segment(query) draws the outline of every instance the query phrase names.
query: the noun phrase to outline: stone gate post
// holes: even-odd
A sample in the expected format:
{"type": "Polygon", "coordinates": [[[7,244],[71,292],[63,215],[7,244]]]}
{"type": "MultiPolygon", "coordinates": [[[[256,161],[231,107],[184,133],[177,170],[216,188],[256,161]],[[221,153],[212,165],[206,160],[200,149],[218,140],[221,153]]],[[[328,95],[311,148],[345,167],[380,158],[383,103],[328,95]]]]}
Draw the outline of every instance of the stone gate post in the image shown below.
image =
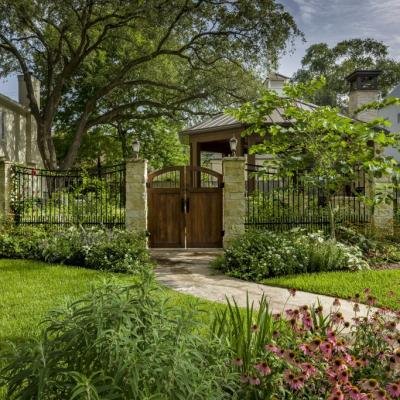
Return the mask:
{"type": "Polygon", "coordinates": [[[245,199],[245,157],[225,157],[222,162],[224,183],[223,196],[223,228],[224,232],[223,245],[225,248],[233,238],[238,235],[244,233],[245,229],[246,204],[245,199]]]}
{"type": "Polygon", "coordinates": [[[11,186],[11,171],[12,163],[4,160],[0,160],[0,222],[3,223],[8,221],[11,217],[10,201],[11,189],[10,184],[11,186]]]}
{"type": "Polygon", "coordinates": [[[137,159],[130,159],[126,161],[126,183],[125,187],[126,199],[126,215],[125,219],[126,229],[131,230],[135,230],[141,232],[147,232],[147,192],[146,188],[147,172],[147,160],[137,159]]]}

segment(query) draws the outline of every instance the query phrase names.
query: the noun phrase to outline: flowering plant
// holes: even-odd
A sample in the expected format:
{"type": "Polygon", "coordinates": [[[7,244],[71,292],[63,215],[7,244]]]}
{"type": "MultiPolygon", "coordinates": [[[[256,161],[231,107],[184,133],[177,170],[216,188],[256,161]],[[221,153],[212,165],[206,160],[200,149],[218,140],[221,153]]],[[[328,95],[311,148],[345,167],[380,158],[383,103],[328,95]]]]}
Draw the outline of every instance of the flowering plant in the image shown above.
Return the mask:
{"type": "MultiPolygon", "coordinates": [[[[366,290],[364,300],[369,304],[367,314],[361,315],[358,301],[362,296],[356,295],[354,299],[354,317],[346,321],[340,309],[340,302],[337,298],[327,314],[320,305],[311,307],[305,306],[295,309],[287,309],[284,313],[273,315],[269,313],[268,320],[273,322],[268,328],[271,333],[263,345],[256,345],[258,339],[243,341],[236,337],[232,328],[230,336],[225,334],[224,338],[229,343],[233,353],[232,368],[239,372],[242,391],[241,398],[258,399],[320,399],[337,400],[400,399],[400,333],[397,326],[400,314],[387,310],[373,308],[375,298],[366,290]]],[[[255,335],[266,328],[252,324],[247,335],[255,335]]],[[[224,324],[235,326],[238,322],[226,319],[224,324]]],[[[225,327],[225,333],[231,328],[225,327]]],[[[260,311],[265,314],[265,308],[260,311]]]]}

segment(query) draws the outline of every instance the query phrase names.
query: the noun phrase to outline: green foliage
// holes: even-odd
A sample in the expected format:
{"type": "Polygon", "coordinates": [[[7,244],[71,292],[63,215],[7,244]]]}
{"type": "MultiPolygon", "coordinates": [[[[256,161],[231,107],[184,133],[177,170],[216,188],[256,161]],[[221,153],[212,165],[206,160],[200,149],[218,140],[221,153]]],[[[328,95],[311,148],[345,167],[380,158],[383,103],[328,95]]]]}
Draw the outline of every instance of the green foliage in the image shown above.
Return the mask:
{"type": "Polygon", "coordinates": [[[298,232],[278,233],[267,231],[249,231],[235,239],[225,251],[223,256],[215,262],[215,267],[227,274],[239,278],[258,282],[266,278],[270,277],[320,271],[343,270],[354,270],[368,268],[368,264],[363,260],[361,250],[355,246],[348,246],[342,243],[329,239],[324,239],[320,234],[311,234],[305,235],[298,232]]]}
{"type": "Polygon", "coordinates": [[[107,271],[136,273],[143,269],[149,268],[150,260],[146,247],[144,234],[122,230],[114,230],[110,231],[94,228],[90,229],[76,228],[72,227],[62,231],[46,231],[40,228],[22,227],[24,228],[7,227],[0,234],[0,257],[35,259],[53,263],[60,263],[107,271]]]}
{"type": "Polygon", "coordinates": [[[193,116],[208,114],[221,107],[237,103],[242,99],[252,98],[262,83],[253,76],[257,67],[276,64],[280,52],[286,48],[289,40],[301,35],[293,18],[282,5],[273,1],[264,1],[200,2],[150,0],[146,1],[88,0],[60,2],[52,0],[2,0],[0,4],[0,47],[1,75],[23,72],[26,81],[31,82],[31,71],[42,83],[42,102],[40,107],[32,92],[28,92],[30,107],[38,126],[39,148],[47,169],[55,168],[57,163],[53,138],[54,126],[52,122],[58,120],[64,127],[61,133],[73,136],[60,163],[65,170],[74,164],[84,137],[92,128],[130,120],[133,126],[143,120],[154,121],[161,117],[176,121],[193,116]]]}
{"type": "Polygon", "coordinates": [[[306,53],[302,60],[302,65],[295,75],[294,80],[298,82],[306,82],[321,76],[325,76],[327,80],[326,86],[307,96],[307,99],[316,104],[322,105],[339,106],[344,108],[347,105],[345,100],[349,90],[348,84],[345,78],[357,69],[375,69],[383,71],[378,79],[380,89],[384,95],[395,85],[400,81],[400,63],[388,56],[388,46],[381,42],[373,39],[367,39],[353,39],[342,41],[331,47],[324,43],[319,43],[311,45],[306,51],[306,53]]]}
{"type": "MultiPolygon", "coordinates": [[[[276,169],[278,176],[290,177],[301,170],[304,182],[321,191],[328,203],[331,232],[331,236],[335,237],[335,220],[334,197],[343,192],[345,187],[357,181],[360,172],[365,173],[369,181],[376,177],[399,174],[397,163],[392,157],[384,155],[381,149],[390,146],[396,146],[399,137],[383,128],[388,123],[380,118],[367,123],[353,120],[340,114],[338,109],[327,106],[315,107],[300,107],[299,101],[322,87],[326,81],[322,78],[295,85],[287,85],[284,90],[286,97],[281,97],[273,91],[266,91],[257,102],[246,103],[237,110],[232,109],[227,112],[247,125],[246,134],[258,134],[264,141],[250,148],[250,152],[271,155],[268,164],[276,169]],[[265,120],[277,108],[281,109],[285,119],[296,122],[292,124],[282,124],[266,125],[265,120]]],[[[352,193],[370,206],[372,215],[374,204],[385,200],[381,192],[364,191],[365,193],[352,193]]]]}
{"type": "Polygon", "coordinates": [[[108,284],[95,290],[79,301],[72,304],[65,310],[53,311],[44,323],[43,333],[39,341],[13,346],[4,357],[9,364],[1,372],[3,382],[7,387],[7,398],[12,399],[115,399],[190,399],[194,400],[235,398],[234,393],[237,385],[232,378],[238,375],[230,371],[228,353],[218,340],[210,340],[195,333],[198,323],[197,314],[192,310],[169,306],[154,295],[154,285],[150,276],[145,274],[137,285],[125,287],[108,284]]]}

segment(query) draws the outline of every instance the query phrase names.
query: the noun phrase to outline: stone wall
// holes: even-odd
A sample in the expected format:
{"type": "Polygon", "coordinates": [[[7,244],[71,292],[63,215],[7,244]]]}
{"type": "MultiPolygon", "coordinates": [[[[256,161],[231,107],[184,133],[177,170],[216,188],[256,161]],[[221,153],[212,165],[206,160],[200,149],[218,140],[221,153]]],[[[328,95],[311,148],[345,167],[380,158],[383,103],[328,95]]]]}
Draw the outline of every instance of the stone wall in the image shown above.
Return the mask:
{"type": "Polygon", "coordinates": [[[10,219],[11,215],[10,204],[10,191],[11,169],[12,163],[8,162],[9,161],[0,160],[0,222],[2,223],[6,222],[10,219]]]}
{"type": "Polygon", "coordinates": [[[128,230],[147,231],[147,192],[146,188],[147,172],[147,161],[140,159],[135,160],[131,159],[126,161],[126,227],[128,230]]]}
{"type": "Polygon", "coordinates": [[[222,163],[223,167],[224,186],[223,193],[223,227],[224,233],[223,244],[225,248],[237,235],[244,233],[245,229],[246,204],[245,199],[245,157],[228,157],[223,159],[222,163]]]}

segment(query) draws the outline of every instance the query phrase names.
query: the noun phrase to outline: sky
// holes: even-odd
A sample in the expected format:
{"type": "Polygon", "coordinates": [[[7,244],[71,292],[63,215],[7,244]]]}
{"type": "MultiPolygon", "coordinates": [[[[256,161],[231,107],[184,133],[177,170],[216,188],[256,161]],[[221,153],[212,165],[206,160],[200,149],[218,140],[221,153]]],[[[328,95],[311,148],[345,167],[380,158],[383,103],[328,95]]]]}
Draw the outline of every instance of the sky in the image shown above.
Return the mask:
{"type": "MultiPolygon", "coordinates": [[[[300,66],[301,60],[305,53],[306,48],[315,43],[325,42],[331,45],[345,39],[369,37],[380,40],[389,46],[390,56],[400,62],[400,0],[279,0],[293,16],[299,28],[305,34],[306,44],[301,41],[296,42],[293,54],[286,54],[280,61],[279,72],[290,77],[300,66]]],[[[17,77],[13,77],[6,82],[0,81],[0,93],[17,100],[17,77]]]]}
{"type": "Polygon", "coordinates": [[[306,43],[296,41],[294,54],[284,56],[280,61],[279,72],[290,77],[299,67],[306,50],[311,44],[324,42],[333,45],[345,39],[358,38],[373,38],[381,41],[388,45],[390,56],[400,62],[400,0],[279,0],[293,16],[299,28],[305,35],[306,43]]]}

